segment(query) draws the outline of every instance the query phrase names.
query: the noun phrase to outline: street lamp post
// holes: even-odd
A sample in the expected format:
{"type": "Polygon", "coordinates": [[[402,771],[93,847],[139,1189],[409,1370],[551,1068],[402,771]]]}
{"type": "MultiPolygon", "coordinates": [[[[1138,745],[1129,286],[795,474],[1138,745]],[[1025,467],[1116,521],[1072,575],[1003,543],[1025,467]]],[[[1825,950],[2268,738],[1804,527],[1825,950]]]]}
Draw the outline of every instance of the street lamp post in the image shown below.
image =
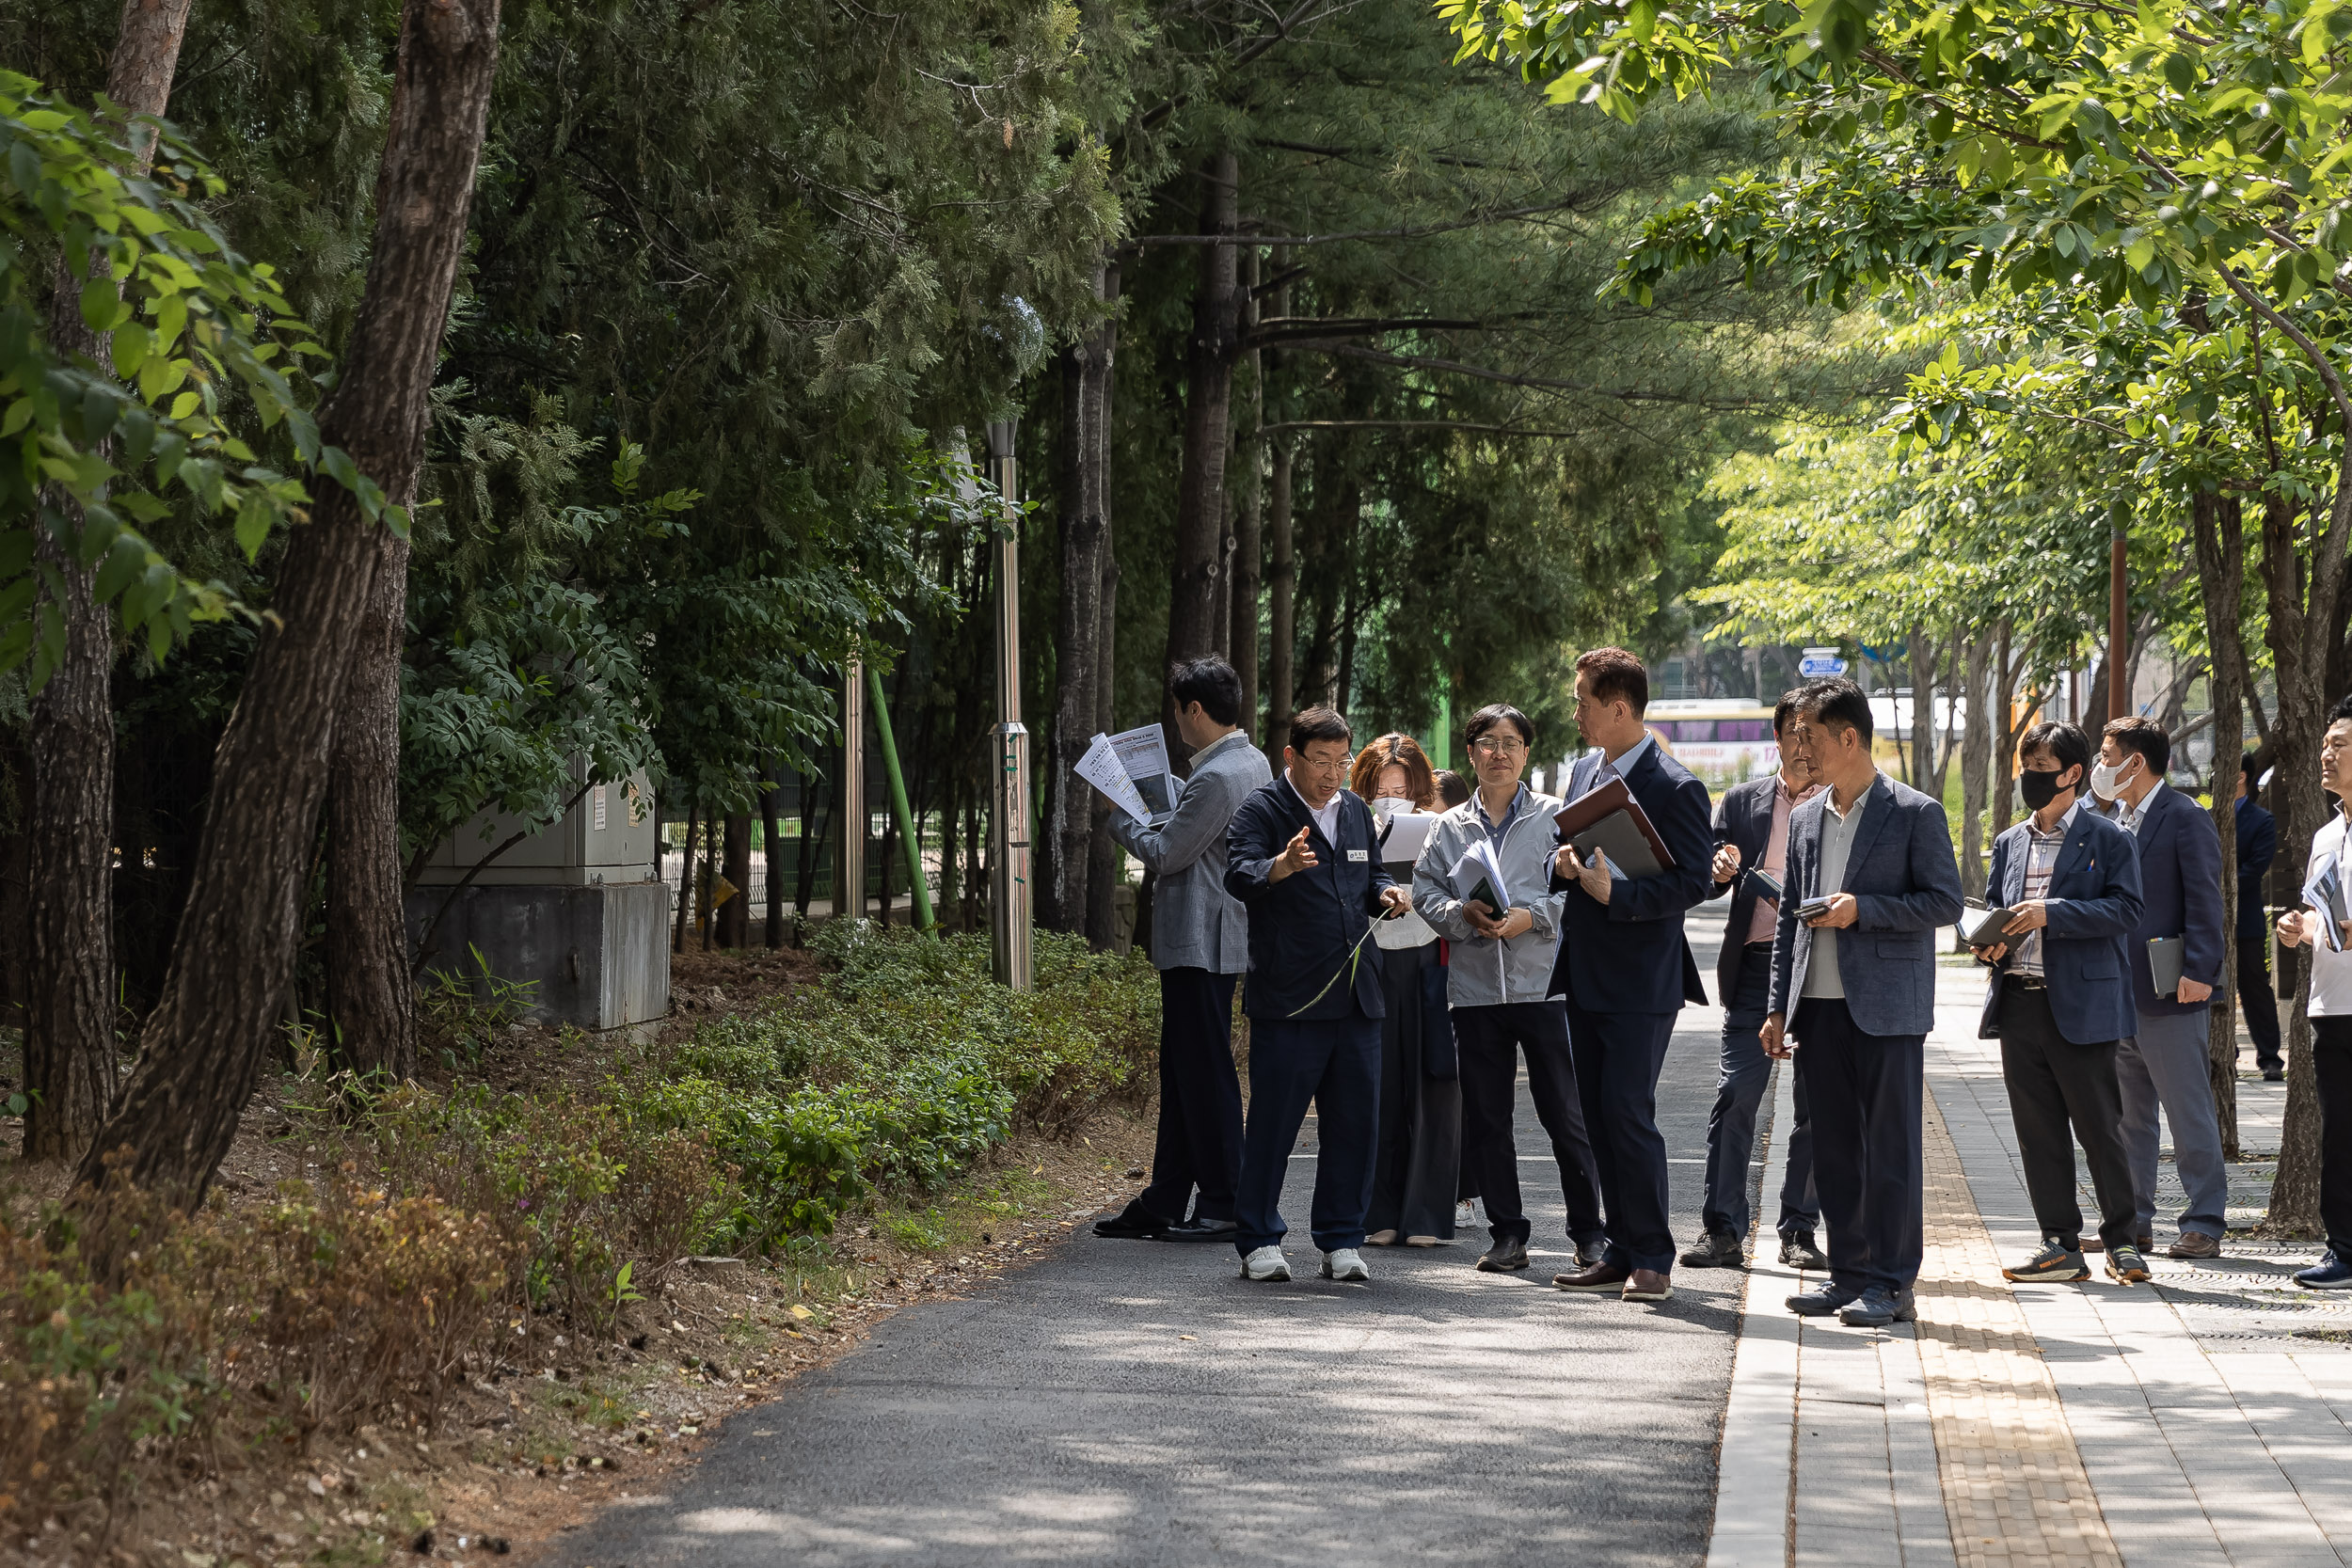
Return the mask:
{"type": "Polygon", "coordinates": [[[860,920],[865,916],[866,839],[868,819],[865,798],[865,761],[864,743],[866,691],[862,658],[852,656],[845,669],[842,711],[843,758],[840,789],[841,843],[839,881],[834,902],[834,914],[860,920]]]}
{"type": "Polygon", "coordinates": [[[995,644],[999,721],[994,729],[995,778],[992,818],[991,895],[993,971],[996,980],[1023,992],[1032,989],[1030,788],[1028,734],[1020,718],[1018,592],[1017,482],[1014,448],[1016,418],[988,423],[987,445],[991,474],[1000,496],[1002,515],[994,532],[997,562],[995,644]]]}

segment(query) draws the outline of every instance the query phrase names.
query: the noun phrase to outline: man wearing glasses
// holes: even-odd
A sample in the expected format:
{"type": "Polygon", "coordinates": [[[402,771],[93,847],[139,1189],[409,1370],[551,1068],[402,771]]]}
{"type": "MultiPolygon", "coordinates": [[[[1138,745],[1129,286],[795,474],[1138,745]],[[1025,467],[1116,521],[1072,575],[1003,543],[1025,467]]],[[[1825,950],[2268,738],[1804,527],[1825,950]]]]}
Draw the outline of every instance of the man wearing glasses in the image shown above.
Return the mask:
{"type": "Polygon", "coordinates": [[[1557,850],[1554,886],[1566,894],[1561,908],[1562,942],[1550,989],[1565,996],[1574,1068],[1606,1212],[1606,1248],[1601,1259],[1554,1278],[1563,1291],[1618,1293],[1630,1302],[1668,1298],[1676,1255],[1668,1214],[1668,1171],[1663,1139],[1656,1127],[1655,1091],[1681,1003],[1707,999],[1683,931],[1684,914],[1711,893],[1709,800],[1705,785],[1654,744],[1644,721],[1649,685],[1638,657],[1622,648],[1588,650],[1577,661],[1575,718],[1584,741],[1597,749],[1576,763],[1568,794],[1570,800],[1619,777],[1659,834],[1674,863],[1653,876],[1630,879],[1598,853],[1588,865],[1568,844],[1557,850]]]}
{"type": "Polygon", "coordinates": [[[1311,1100],[1319,1113],[1311,1229],[1326,1278],[1359,1282],[1369,1277],[1359,1253],[1375,1170],[1381,1024],[1386,1009],[1380,950],[1371,942],[1369,922],[1410,908],[1378,856],[1371,810],[1343,787],[1352,753],[1350,726],[1332,709],[1311,706],[1292,719],[1283,773],[1245,798],[1228,829],[1226,889],[1247,908],[1249,969],[1243,999],[1250,1022],[1249,1098],[1237,1187],[1235,1244],[1248,1280],[1286,1281],[1292,1276],[1281,1245],[1287,1225],[1278,1207],[1295,1142],[1311,1100]]]}
{"type": "Polygon", "coordinates": [[[1524,1050],[1532,1095],[1557,1163],[1567,1211],[1567,1234],[1580,1259],[1599,1260],[1602,1227],[1597,1184],[1571,1055],[1565,1014],[1550,986],[1562,903],[1568,895],[1550,886],[1558,799],[1534,792],[1521,781],[1534,736],[1534,723],[1515,707],[1494,704],[1470,716],[1465,735],[1478,782],[1471,800],[1446,812],[1433,828],[1412,875],[1415,910],[1453,946],[1448,964],[1448,992],[1458,1052],[1464,1108],[1464,1159],[1486,1203],[1493,1246],[1476,1263],[1485,1272],[1526,1269],[1531,1225],[1522,1209],[1513,1124],[1518,1055],[1524,1050]],[[1460,867],[1473,845],[1488,845],[1502,874],[1502,909],[1469,895],[1460,867]]]}

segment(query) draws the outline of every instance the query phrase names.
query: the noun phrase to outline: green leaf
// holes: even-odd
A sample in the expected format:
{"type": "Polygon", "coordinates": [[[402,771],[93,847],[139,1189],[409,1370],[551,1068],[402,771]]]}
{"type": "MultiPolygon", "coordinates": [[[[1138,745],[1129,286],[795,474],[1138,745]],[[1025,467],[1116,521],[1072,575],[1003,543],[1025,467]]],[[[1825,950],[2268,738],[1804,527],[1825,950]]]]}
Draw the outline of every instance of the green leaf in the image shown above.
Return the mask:
{"type": "Polygon", "coordinates": [[[80,293],[80,309],[84,321],[94,332],[108,333],[130,315],[129,307],[124,304],[117,285],[110,277],[101,277],[87,280],[80,293]]]}

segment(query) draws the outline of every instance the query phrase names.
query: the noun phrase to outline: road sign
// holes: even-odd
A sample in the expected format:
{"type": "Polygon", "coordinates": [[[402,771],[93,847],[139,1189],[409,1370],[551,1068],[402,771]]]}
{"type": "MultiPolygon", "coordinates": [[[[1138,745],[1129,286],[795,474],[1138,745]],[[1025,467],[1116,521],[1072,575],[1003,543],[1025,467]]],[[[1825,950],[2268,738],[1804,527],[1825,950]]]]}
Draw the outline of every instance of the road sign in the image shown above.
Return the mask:
{"type": "Polygon", "coordinates": [[[1811,679],[1843,675],[1850,667],[1836,647],[1808,647],[1804,650],[1799,665],[1799,673],[1802,677],[1811,679]]]}

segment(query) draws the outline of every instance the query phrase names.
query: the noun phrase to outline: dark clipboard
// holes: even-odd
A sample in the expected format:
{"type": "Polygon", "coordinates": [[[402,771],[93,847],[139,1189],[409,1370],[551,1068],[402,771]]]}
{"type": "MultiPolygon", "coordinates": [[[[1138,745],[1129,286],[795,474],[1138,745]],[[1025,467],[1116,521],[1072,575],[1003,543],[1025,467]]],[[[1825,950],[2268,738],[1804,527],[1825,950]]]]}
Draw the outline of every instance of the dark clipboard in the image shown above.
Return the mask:
{"type": "Polygon", "coordinates": [[[1574,846],[1581,858],[1588,858],[1595,847],[1600,848],[1610,862],[1630,878],[1639,879],[1658,875],[1677,863],[1622,779],[1613,777],[1568,803],[1554,817],[1561,842],[1574,846]]]}
{"type": "Polygon", "coordinates": [[[1988,909],[1976,903],[1964,906],[1960,914],[1958,924],[1961,937],[1970,947],[1988,947],[2005,942],[2004,929],[2016,912],[2005,907],[1988,909]]]}
{"type": "Polygon", "coordinates": [[[2185,936],[2147,939],[2146,948],[2152,977],[2152,989],[2156,999],[2162,1001],[2175,1001],[2184,974],[2185,951],[2185,936]]]}

